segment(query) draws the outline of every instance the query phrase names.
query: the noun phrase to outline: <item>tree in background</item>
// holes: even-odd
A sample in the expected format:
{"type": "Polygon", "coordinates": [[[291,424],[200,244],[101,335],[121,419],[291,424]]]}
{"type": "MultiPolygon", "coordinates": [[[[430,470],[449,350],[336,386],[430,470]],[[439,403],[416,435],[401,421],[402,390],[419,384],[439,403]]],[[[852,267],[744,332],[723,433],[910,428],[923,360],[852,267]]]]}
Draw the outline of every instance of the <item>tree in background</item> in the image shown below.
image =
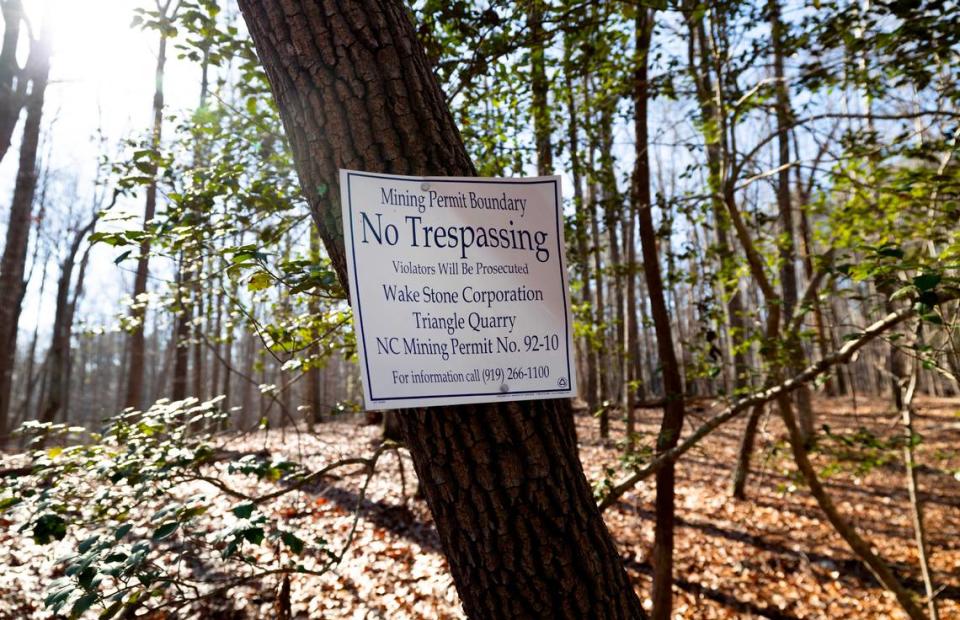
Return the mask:
{"type": "MultiPolygon", "coordinates": [[[[155,178],[159,164],[159,152],[162,136],[164,100],[164,73],[166,68],[168,39],[175,30],[171,22],[176,15],[179,0],[157,0],[155,10],[145,11],[141,17],[145,28],[155,29],[158,34],[158,48],[155,72],[155,89],[152,106],[153,120],[149,144],[140,163],[145,176],[154,177],[147,183],[144,207],[143,225],[145,229],[150,227],[156,214],[157,198],[157,182],[155,178]]],[[[133,283],[131,312],[128,323],[127,372],[124,401],[125,406],[140,408],[144,400],[143,389],[145,358],[146,352],[145,348],[144,325],[148,303],[147,280],[149,273],[150,237],[145,235],[139,249],[136,270],[133,283]]]]}
{"type": "MultiPolygon", "coordinates": [[[[44,29],[36,39],[31,40],[29,59],[20,81],[30,83],[26,101],[27,114],[21,140],[18,170],[11,205],[3,256],[0,260],[0,445],[6,441],[9,432],[8,423],[10,412],[13,369],[16,357],[18,324],[26,287],[24,279],[30,228],[37,182],[38,155],[44,99],[49,73],[49,32],[44,29]]],[[[7,22],[7,34],[11,34],[11,29],[16,27],[7,22]]]]}
{"type": "MultiPolygon", "coordinates": [[[[413,173],[519,175],[556,171],[570,175],[566,222],[582,391],[576,439],[569,406],[559,403],[452,408],[392,416],[409,446],[468,609],[507,615],[552,615],[581,601],[593,614],[630,615],[638,609],[612,543],[592,508],[576,450],[590,458],[600,507],[656,515],[653,543],[628,560],[629,578],[653,575],[652,614],[666,618],[673,602],[674,525],[699,509],[683,502],[684,455],[721,427],[741,445],[734,473],[732,510],[748,510],[770,487],[770,475],[748,478],[751,467],[784,476],[810,494],[854,555],[915,619],[926,606],[932,617],[949,581],[924,537],[924,483],[952,474],[950,453],[933,455],[914,427],[929,428],[912,397],[956,395],[960,389],[956,132],[958,35],[951,6],[943,3],[585,3],[562,0],[499,4],[422,0],[410,9],[374,3],[246,2],[262,64],[235,11],[211,0],[182,0],[168,20],[155,9],[136,13],[150,36],[166,36],[170,62],[184,60],[201,85],[188,110],[162,109],[163,141],[154,140],[155,123],[108,160],[110,176],[95,195],[154,196],[151,221],[126,224],[103,212],[91,239],[116,247],[118,265],[150,261],[140,300],[150,299],[150,312],[133,322],[139,303],[120,322],[141,334],[143,361],[137,408],[121,414],[129,385],[127,335],[113,325],[117,303],[77,305],[89,250],[81,251],[86,225],[40,177],[34,226],[19,209],[6,250],[23,255],[20,280],[57,302],[50,348],[38,323],[31,343],[12,348],[12,402],[48,450],[32,452],[30,473],[12,466],[0,506],[16,502],[39,541],[91,530],[99,538],[60,563],[68,586],[53,585],[57,605],[120,602],[131,613],[215,595],[230,585],[202,570],[186,577],[135,559],[166,560],[216,530],[225,573],[242,564],[244,545],[255,545],[277,564],[250,566],[243,579],[277,578],[279,599],[294,574],[319,575],[333,564],[303,569],[304,553],[331,551],[260,519],[283,493],[314,493],[307,485],[342,464],[314,470],[259,454],[232,455],[229,443],[251,431],[285,438],[360,410],[353,337],[345,300],[336,172],[340,166],[413,173]],[[920,572],[874,540],[870,520],[846,511],[828,474],[902,462],[917,554],[920,572]],[[814,423],[813,411],[831,420],[841,401],[807,400],[807,391],[890,402],[900,426],[841,430],[814,423]],[[117,490],[170,504],[157,523],[124,512],[117,490]],[[232,469],[273,488],[256,497],[218,477],[219,462],[246,458],[232,469]],[[581,571],[528,570],[527,539],[581,571]],[[175,485],[200,475],[216,488],[218,500],[182,502],[175,485]],[[126,581],[120,593],[94,582],[88,570],[119,572],[126,581]],[[221,529],[223,501],[244,527],[221,529]],[[71,427],[98,431],[108,417],[103,435],[59,437],[71,427]],[[628,491],[656,475],[656,495],[628,491]],[[128,517],[139,526],[115,539],[128,517]],[[43,224],[51,210],[64,225],[43,224]],[[928,600],[917,598],[919,574],[928,600]]],[[[369,457],[346,458],[368,475],[379,456],[399,448],[386,441],[369,457]]],[[[10,41],[20,36],[18,2],[3,3],[10,41]]],[[[0,50],[0,87],[16,65],[0,50]]],[[[677,574],[679,588],[699,576],[677,574]]]]}

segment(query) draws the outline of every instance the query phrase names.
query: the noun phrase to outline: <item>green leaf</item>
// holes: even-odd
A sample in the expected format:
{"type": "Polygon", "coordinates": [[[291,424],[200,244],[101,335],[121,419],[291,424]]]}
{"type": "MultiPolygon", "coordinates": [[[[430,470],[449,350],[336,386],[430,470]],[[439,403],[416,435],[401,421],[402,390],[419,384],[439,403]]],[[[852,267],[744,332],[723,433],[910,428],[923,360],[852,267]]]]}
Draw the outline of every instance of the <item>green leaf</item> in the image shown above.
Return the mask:
{"type": "Polygon", "coordinates": [[[261,544],[264,537],[264,530],[260,527],[251,527],[253,528],[248,528],[242,531],[242,535],[244,539],[254,544],[261,544]]]}
{"type": "Polygon", "coordinates": [[[931,308],[939,303],[939,297],[934,290],[928,290],[921,292],[917,299],[918,303],[931,308]]]}
{"type": "Polygon", "coordinates": [[[92,606],[94,602],[96,602],[98,598],[98,594],[95,592],[90,592],[79,598],[74,604],[71,610],[71,618],[78,618],[92,606]]]}
{"type": "Polygon", "coordinates": [[[118,600],[113,603],[102,612],[99,617],[99,620],[108,620],[113,617],[121,610],[123,606],[123,600],[118,600]]]}
{"type": "Polygon", "coordinates": [[[153,162],[149,161],[141,161],[143,160],[134,162],[134,166],[139,170],[147,174],[152,174],[156,171],[156,167],[153,162]]]}
{"type": "Polygon", "coordinates": [[[87,538],[80,542],[77,548],[80,553],[85,553],[99,540],[99,536],[92,536],[87,538]]]}
{"type": "Polygon", "coordinates": [[[234,507],[232,510],[233,514],[239,518],[244,519],[248,519],[251,515],[255,507],[254,503],[245,503],[234,507]]]}
{"type": "Polygon", "coordinates": [[[303,551],[304,545],[304,541],[292,533],[290,532],[283,532],[281,535],[281,539],[285,545],[291,549],[294,553],[299,554],[303,551]]]}
{"type": "Polygon", "coordinates": [[[251,291],[259,291],[268,288],[272,282],[272,278],[269,273],[262,271],[258,271],[251,276],[248,282],[248,289],[251,291]]]}
{"type": "Polygon", "coordinates": [[[916,287],[908,285],[900,288],[891,295],[890,298],[891,301],[895,301],[910,296],[916,287]]]}
{"type": "Polygon", "coordinates": [[[924,292],[932,290],[939,284],[942,278],[941,274],[933,272],[927,272],[913,278],[913,282],[919,291],[924,292]]]}
{"type": "Polygon", "coordinates": [[[118,541],[124,537],[132,529],[133,525],[129,523],[122,525],[116,529],[114,533],[115,539],[118,541]]]}
{"type": "Polygon", "coordinates": [[[54,540],[62,540],[66,534],[66,521],[58,515],[52,513],[48,513],[38,518],[33,527],[33,537],[37,544],[47,544],[54,540]]]}
{"type": "Polygon", "coordinates": [[[0,500],[0,512],[8,508],[18,504],[23,500],[18,497],[7,497],[0,500]]]}
{"type": "Polygon", "coordinates": [[[97,573],[96,569],[92,566],[88,566],[78,575],[77,579],[79,584],[86,589],[89,589],[91,587],[93,580],[97,573]]]}
{"type": "MultiPolygon", "coordinates": [[[[52,608],[54,612],[58,612],[70,597],[76,588],[68,580],[65,585],[52,589],[48,595],[44,598],[44,605],[49,608],[52,608]]],[[[61,580],[59,583],[64,584],[61,580]]]]}
{"type": "Polygon", "coordinates": [[[237,550],[239,546],[239,541],[235,539],[230,541],[224,549],[222,553],[222,557],[225,558],[231,557],[237,550]]]}
{"type": "Polygon", "coordinates": [[[162,540],[172,535],[179,527],[179,523],[175,521],[170,521],[159,526],[153,533],[151,538],[155,541],[162,540]]]}
{"type": "Polygon", "coordinates": [[[122,245],[125,241],[121,236],[115,233],[96,232],[90,235],[90,242],[93,243],[100,243],[98,242],[106,243],[112,246],[122,245]]]}

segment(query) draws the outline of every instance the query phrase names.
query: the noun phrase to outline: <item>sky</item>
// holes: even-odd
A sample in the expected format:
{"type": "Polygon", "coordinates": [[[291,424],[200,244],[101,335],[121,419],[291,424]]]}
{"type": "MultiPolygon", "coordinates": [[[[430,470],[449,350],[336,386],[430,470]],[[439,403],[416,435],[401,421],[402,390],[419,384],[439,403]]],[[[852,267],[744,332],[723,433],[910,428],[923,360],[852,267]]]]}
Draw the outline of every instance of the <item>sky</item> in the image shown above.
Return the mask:
{"type": "MultiPolygon", "coordinates": [[[[130,28],[135,9],[155,0],[22,0],[35,33],[47,25],[52,31],[51,83],[47,90],[44,124],[49,167],[62,184],[75,180],[78,197],[74,212],[88,214],[100,147],[94,138],[99,128],[105,136],[108,155],[117,154],[122,139],[143,137],[151,123],[157,41],[155,33],[130,28]]],[[[85,296],[77,315],[111,327],[120,308],[116,301],[130,291],[132,260],[117,268],[112,261],[120,251],[100,243],[93,249],[85,296]]],[[[651,108],[654,166],[663,172],[664,182],[672,181],[688,162],[674,145],[697,135],[689,110],[668,101],[655,101],[651,108]]],[[[164,86],[167,115],[193,108],[198,97],[199,67],[177,57],[176,40],[169,54],[164,86]]],[[[52,320],[57,263],[51,260],[45,295],[38,295],[40,278],[35,274],[30,283],[24,305],[21,332],[31,332],[37,320],[44,331],[52,320]]],[[[19,126],[12,145],[0,166],[0,235],[4,232],[17,166],[19,126]]],[[[615,148],[622,172],[629,173],[633,160],[633,132],[631,123],[618,124],[615,148]]],[[[55,248],[63,244],[64,234],[53,225],[45,243],[55,248]]],[[[142,197],[119,205],[134,214],[142,213],[142,197]]],[[[656,42],[660,46],[671,46],[675,41],[669,26],[656,42]]],[[[50,205],[51,219],[70,206],[62,199],[50,205]]],[[[162,261],[151,261],[152,274],[164,276],[162,261]]],[[[622,174],[621,189],[627,190],[628,174],[622,174]]],[[[571,194],[569,179],[565,177],[565,195],[571,194]]],[[[566,168],[558,161],[558,170],[566,168]]]]}
{"type": "MultiPolygon", "coordinates": [[[[118,153],[118,144],[125,138],[142,136],[151,123],[157,43],[155,34],[130,28],[135,8],[147,5],[142,0],[24,0],[24,7],[35,33],[48,24],[52,31],[51,74],[44,109],[45,152],[49,154],[46,163],[61,183],[69,184],[76,180],[78,198],[77,213],[88,213],[100,147],[95,138],[99,127],[106,138],[106,149],[109,154],[118,153]]],[[[99,243],[92,253],[83,305],[77,316],[91,315],[109,326],[118,308],[114,303],[104,304],[103,299],[115,300],[127,294],[132,278],[112,264],[118,251],[99,243]]],[[[197,67],[176,58],[177,49],[170,49],[165,84],[166,114],[186,109],[196,101],[199,79],[197,67]]],[[[25,300],[21,322],[21,337],[39,320],[43,332],[52,320],[53,291],[57,277],[55,263],[51,262],[44,298],[38,295],[39,277],[32,278],[25,300]]],[[[0,227],[5,227],[16,171],[20,125],[15,132],[14,142],[0,166],[0,227]]],[[[142,212],[142,198],[120,206],[135,213],[142,212]]],[[[61,203],[50,204],[50,210],[66,211],[68,206],[61,203]]],[[[54,230],[46,243],[53,243],[59,235],[54,230]]],[[[28,50],[23,46],[21,64],[28,50]]],[[[125,264],[128,269],[133,267],[132,261],[125,264]]]]}
{"type": "MultiPolygon", "coordinates": [[[[99,128],[105,137],[107,154],[118,154],[121,140],[143,137],[151,123],[157,43],[155,34],[130,27],[137,7],[153,7],[154,0],[23,0],[32,27],[38,31],[47,24],[52,30],[51,82],[47,90],[44,112],[47,164],[61,184],[76,183],[79,204],[72,205],[77,214],[89,213],[100,146],[95,138],[99,128]]],[[[99,243],[93,249],[78,318],[109,328],[115,326],[117,313],[123,310],[116,300],[122,299],[131,290],[134,262],[130,259],[117,268],[112,261],[121,251],[99,243]]],[[[164,86],[166,115],[188,110],[196,103],[199,80],[197,65],[177,59],[176,40],[169,50],[164,86]]],[[[40,278],[38,273],[30,280],[22,314],[20,344],[24,346],[36,323],[46,335],[53,320],[57,267],[55,259],[50,261],[45,292],[39,295],[40,278]]],[[[4,230],[17,167],[18,127],[11,147],[0,166],[0,235],[4,230]]],[[[632,169],[633,147],[633,126],[617,125],[616,148],[622,171],[632,169]]],[[[51,246],[64,245],[65,234],[54,223],[44,242],[51,246]]],[[[142,213],[142,197],[117,206],[135,215],[142,213]]],[[[52,219],[70,208],[62,199],[47,206],[52,219]]],[[[165,277],[163,262],[152,260],[151,275],[165,277]]],[[[665,109],[653,115],[660,120],[679,111],[665,109]]],[[[565,193],[569,198],[570,178],[565,177],[565,193]]],[[[683,118],[661,124],[672,128],[683,118]]],[[[628,181],[626,176],[619,180],[625,192],[628,181]]],[[[109,224],[100,223],[97,230],[104,230],[109,224]]],[[[650,129],[658,136],[658,123],[650,129]]],[[[22,63],[28,51],[24,45],[22,63]]],[[[531,165],[528,174],[536,174],[531,165]]]]}

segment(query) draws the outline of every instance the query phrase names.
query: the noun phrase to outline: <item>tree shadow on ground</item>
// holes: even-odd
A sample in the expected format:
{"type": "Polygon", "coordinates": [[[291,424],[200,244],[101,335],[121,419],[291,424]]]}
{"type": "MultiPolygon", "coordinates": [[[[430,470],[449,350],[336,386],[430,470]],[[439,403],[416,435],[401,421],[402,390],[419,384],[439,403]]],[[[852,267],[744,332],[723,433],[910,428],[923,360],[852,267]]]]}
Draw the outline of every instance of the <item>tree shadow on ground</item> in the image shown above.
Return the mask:
{"type": "MultiPolygon", "coordinates": [[[[827,572],[834,571],[839,572],[839,579],[855,587],[864,587],[879,588],[880,584],[858,559],[847,557],[841,557],[810,551],[796,551],[779,542],[769,540],[765,537],[745,532],[723,528],[708,522],[695,521],[677,514],[675,523],[679,527],[685,527],[698,530],[708,535],[747,545],[783,558],[789,558],[792,564],[788,569],[795,570],[805,563],[827,572]]],[[[914,567],[898,562],[887,562],[903,585],[923,596],[924,592],[923,582],[913,576],[914,567]]],[[[635,514],[643,520],[653,523],[656,514],[651,510],[621,504],[620,508],[635,514]]],[[[960,586],[944,584],[937,598],[941,599],[960,600],[960,586]]],[[[826,577],[817,570],[812,570],[820,578],[826,577]]]]}

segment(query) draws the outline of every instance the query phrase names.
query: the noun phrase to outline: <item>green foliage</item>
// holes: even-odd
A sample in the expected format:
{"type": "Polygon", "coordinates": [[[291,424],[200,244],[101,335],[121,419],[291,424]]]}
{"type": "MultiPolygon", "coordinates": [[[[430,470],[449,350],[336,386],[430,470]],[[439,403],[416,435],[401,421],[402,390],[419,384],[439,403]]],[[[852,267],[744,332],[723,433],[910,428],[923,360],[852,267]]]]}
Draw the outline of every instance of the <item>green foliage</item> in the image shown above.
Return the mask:
{"type": "MultiPolygon", "coordinates": [[[[697,297],[683,317],[678,301],[671,301],[690,393],[723,393],[724,347],[757,360],[745,392],[771,381],[771,372],[789,367],[784,333],[765,335],[763,325],[779,302],[748,301],[741,328],[728,327],[728,304],[736,292],[747,298],[756,292],[743,247],[753,244],[763,274],[779,292],[785,243],[800,232],[781,230],[774,195],[778,179],[773,166],[777,133],[771,131],[779,87],[786,86],[793,108],[784,112],[793,149],[791,196],[796,213],[812,221],[812,240],[798,255],[825,274],[825,291],[802,302],[794,315],[801,341],[813,341],[809,315],[830,295],[845,296],[871,310],[914,305],[925,323],[953,347],[956,319],[943,302],[960,294],[960,168],[956,155],[957,80],[942,79],[955,65],[960,32],[945,5],[931,1],[859,3],[831,0],[789,7],[783,44],[790,63],[786,85],[770,78],[771,42],[766,3],[510,3],[420,0],[412,10],[428,61],[438,75],[478,174],[527,175],[537,158],[532,119],[547,118],[556,168],[578,178],[583,197],[567,205],[566,239],[584,235],[586,248],[571,248],[572,279],[576,339],[592,350],[609,349],[618,322],[592,299],[583,299],[594,251],[607,252],[609,227],[621,225],[631,193],[632,123],[638,56],[633,36],[640,5],[657,8],[650,64],[651,150],[658,171],[652,208],[662,264],[641,266],[662,271],[667,288],[697,297]],[[540,52],[546,64],[549,110],[534,109],[531,61],[540,52]],[[740,206],[747,240],[734,231],[730,205],[740,206]],[[533,7],[542,9],[539,39],[529,24],[533,7]],[[604,210],[594,236],[588,207],[604,210]],[[689,29],[703,21],[704,42],[689,29]]],[[[109,164],[112,185],[126,199],[156,188],[161,200],[155,218],[144,223],[114,214],[92,240],[115,248],[115,263],[126,266],[144,250],[175,263],[176,278],[130,304],[155,304],[202,324],[197,299],[207,293],[228,307],[224,341],[231,342],[238,328],[257,338],[288,374],[319,368],[333,353],[350,357],[356,351],[344,292],[315,236],[312,218],[337,218],[337,212],[309,213],[270,87],[248,35],[241,33],[215,0],[183,0],[174,16],[147,9],[135,10],[134,26],[165,37],[206,86],[193,110],[167,116],[161,144],[151,134],[132,138],[109,164]]],[[[187,400],[114,416],[101,434],[47,424],[29,428],[48,445],[71,437],[69,447],[35,448],[31,472],[2,492],[0,505],[36,543],[70,548],[46,602],[53,612],[78,615],[97,605],[107,618],[189,590],[173,566],[195,548],[214,549],[226,572],[265,567],[251,550],[274,552],[270,564],[291,572],[310,572],[299,560],[312,553],[321,558],[320,572],[337,559],[323,541],[305,540],[277,523],[258,501],[216,483],[217,448],[210,433],[225,421],[217,403],[187,400]],[[211,493],[183,493],[184,486],[202,480],[211,493]]],[[[905,439],[825,430],[816,447],[829,458],[824,475],[849,466],[861,473],[892,463],[905,439]]],[[[229,462],[229,473],[295,487],[308,475],[300,465],[252,454],[229,462]]],[[[654,455],[651,440],[606,470],[595,491],[605,496],[619,471],[640,469],[654,455]]],[[[889,340],[915,355],[926,368],[938,368],[940,350],[894,335],[889,340]]],[[[626,270],[604,258],[603,276],[625,275],[626,270]]],[[[273,397],[277,386],[262,385],[261,393],[273,397]]],[[[340,403],[336,411],[356,411],[358,406],[340,403]]],[[[307,189],[325,197],[329,186],[307,189]]],[[[126,316],[122,328],[139,326],[126,316]]]]}
{"type": "MultiPolygon", "coordinates": [[[[291,155],[268,82],[249,39],[223,18],[215,0],[183,1],[174,15],[161,15],[155,11],[138,10],[135,25],[173,37],[179,57],[193,61],[205,77],[210,67],[222,68],[220,80],[212,80],[195,111],[169,117],[175,126],[158,148],[153,145],[152,136],[126,141],[124,154],[109,163],[116,191],[131,199],[155,184],[160,196],[158,212],[152,221],[113,219],[109,227],[94,234],[91,240],[117,248],[116,264],[138,257],[145,246],[153,256],[170,258],[177,264],[178,277],[157,294],[131,302],[142,305],[159,303],[175,315],[194,316],[202,290],[218,286],[221,300],[233,317],[225,326],[230,341],[237,326],[262,339],[271,355],[282,356],[285,372],[299,372],[323,365],[328,355],[353,353],[352,335],[345,327],[349,319],[345,296],[324,253],[317,248],[297,250],[294,244],[312,225],[300,190],[291,155]]],[[[119,317],[122,329],[131,329],[137,325],[126,312],[119,317]]],[[[211,317],[193,317],[197,325],[211,317]]]]}
{"type": "MultiPolygon", "coordinates": [[[[217,552],[223,564],[217,571],[252,578],[266,571],[323,573],[340,559],[320,540],[307,541],[258,509],[258,498],[235,500],[237,493],[217,481],[216,468],[222,450],[215,446],[213,432],[221,429],[226,416],[218,407],[219,398],[204,403],[193,399],[176,402],[160,401],[144,412],[128,411],[109,419],[102,433],[89,433],[90,441],[62,447],[39,448],[32,453],[32,473],[17,479],[0,500],[4,514],[42,546],[62,540],[71,550],[57,561],[64,575],[50,584],[45,603],[51,611],[77,617],[93,606],[101,608],[104,618],[155,604],[178,605],[211,593],[177,567],[201,549],[217,552]],[[308,568],[300,557],[308,552],[321,559],[308,568]],[[196,491],[197,480],[206,480],[212,493],[196,491]],[[262,547],[258,557],[243,551],[248,546],[262,547]],[[273,549],[274,560],[266,561],[261,556],[273,549]]],[[[306,473],[296,462],[273,462],[253,453],[231,463],[228,471],[255,479],[293,486],[306,473]]],[[[66,431],[76,434],[81,429],[29,422],[23,430],[40,446],[66,431]]]]}

